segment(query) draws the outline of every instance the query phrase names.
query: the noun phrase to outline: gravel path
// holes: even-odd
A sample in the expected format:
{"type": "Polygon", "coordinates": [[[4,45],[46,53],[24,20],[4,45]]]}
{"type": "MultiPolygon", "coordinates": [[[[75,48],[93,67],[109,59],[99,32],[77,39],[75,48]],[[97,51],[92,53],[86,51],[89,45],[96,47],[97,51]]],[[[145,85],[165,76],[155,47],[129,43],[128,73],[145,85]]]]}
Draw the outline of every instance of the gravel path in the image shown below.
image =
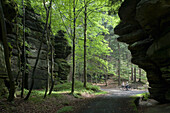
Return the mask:
{"type": "Polygon", "coordinates": [[[144,91],[124,91],[113,89],[101,89],[108,92],[109,92],[109,94],[102,96],[98,97],[89,103],[83,108],[78,112],[76,113],[137,113],[137,112],[136,108],[132,102],[132,98],[129,97],[137,94],[140,94],[146,92],[144,91]]]}

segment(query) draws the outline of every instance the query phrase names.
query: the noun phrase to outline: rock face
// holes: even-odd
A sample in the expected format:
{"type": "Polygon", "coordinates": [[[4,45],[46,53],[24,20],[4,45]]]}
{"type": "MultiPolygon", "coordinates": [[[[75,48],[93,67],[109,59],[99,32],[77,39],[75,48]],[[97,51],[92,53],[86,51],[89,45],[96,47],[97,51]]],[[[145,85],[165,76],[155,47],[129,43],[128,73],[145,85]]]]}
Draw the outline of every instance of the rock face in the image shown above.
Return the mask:
{"type": "Polygon", "coordinates": [[[129,46],[128,48],[131,52],[132,56],[132,62],[142,68],[147,72],[147,76],[149,83],[150,86],[149,91],[152,97],[156,100],[160,102],[170,102],[170,40],[170,1],[168,0],[125,0],[122,4],[120,9],[119,10],[119,14],[121,21],[119,25],[115,28],[115,33],[119,35],[118,41],[124,42],[130,45],[129,46]]]}
{"type": "MultiPolygon", "coordinates": [[[[39,14],[34,13],[34,11],[31,7],[30,5],[27,5],[25,13],[26,17],[25,16],[26,35],[26,40],[27,44],[26,48],[27,52],[26,57],[27,67],[26,76],[25,87],[29,89],[31,82],[32,76],[31,78],[33,68],[36,60],[37,54],[40,44],[40,42],[42,35],[44,27],[44,23],[41,20],[41,18],[39,14]]],[[[60,34],[61,30],[55,38],[56,39],[55,44],[55,57],[54,55],[55,61],[55,65],[54,72],[60,80],[67,80],[67,77],[69,73],[70,67],[67,62],[66,60],[67,56],[71,53],[71,47],[69,46],[67,41],[64,37],[64,32],[61,37],[60,34]]],[[[42,47],[39,61],[37,67],[35,71],[35,77],[34,88],[37,89],[43,88],[45,85],[48,73],[47,70],[47,62],[48,48],[45,39],[44,39],[42,47]]],[[[18,53],[19,53],[17,45],[17,36],[19,39],[18,40],[22,40],[22,35],[18,36],[17,35],[16,29],[14,29],[18,26],[16,24],[11,22],[12,20],[13,19],[9,20],[8,18],[8,20],[12,26],[9,26],[7,23],[7,28],[12,28],[7,30],[8,41],[11,45],[12,46],[11,51],[11,62],[12,74],[16,77],[17,77],[18,71],[18,53]]],[[[3,65],[0,65],[0,76],[2,76],[1,72],[2,73],[4,73],[5,68],[3,50],[3,46],[0,40],[0,63],[3,65]]],[[[22,27],[21,27],[18,32],[20,32],[18,34],[22,33],[22,27]]],[[[5,13],[5,17],[8,17],[9,13],[5,13]]],[[[21,46],[21,42],[19,42],[20,49],[22,50],[21,46]]],[[[22,16],[16,18],[19,18],[22,20],[22,16]]],[[[15,12],[14,8],[12,11],[15,12]]],[[[22,76],[18,77],[21,78],[21,77],[22,76]]],[[[21,55],[21,50],[20,53],[21,55]]]]}

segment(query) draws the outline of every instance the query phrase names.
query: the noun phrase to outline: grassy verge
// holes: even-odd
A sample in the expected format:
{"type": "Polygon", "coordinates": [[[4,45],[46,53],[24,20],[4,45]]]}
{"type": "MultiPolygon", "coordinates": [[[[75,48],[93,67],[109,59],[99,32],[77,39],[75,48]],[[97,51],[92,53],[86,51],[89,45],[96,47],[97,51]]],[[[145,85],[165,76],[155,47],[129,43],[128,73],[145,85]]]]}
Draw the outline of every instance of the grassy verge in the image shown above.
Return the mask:
{"type": "MultiPolygon", "coordinates": [[[[101,90],[100,89],[98,86],[93,85],[89,83],[87,83],[87,88],[85,88],[83,87],[83,83],[79,81],[75,81],[75,94],[73,94],[77,97],[79,97],[84,93],[95,95],[100,95],[108,93],[101,90]]],[[[67,92],[68,94],[71,90],[71,82],[68,82],[68,83],[56,85],[54,88],[54,92],[55,91],[59,93],[62,93],[67,92]]]]}

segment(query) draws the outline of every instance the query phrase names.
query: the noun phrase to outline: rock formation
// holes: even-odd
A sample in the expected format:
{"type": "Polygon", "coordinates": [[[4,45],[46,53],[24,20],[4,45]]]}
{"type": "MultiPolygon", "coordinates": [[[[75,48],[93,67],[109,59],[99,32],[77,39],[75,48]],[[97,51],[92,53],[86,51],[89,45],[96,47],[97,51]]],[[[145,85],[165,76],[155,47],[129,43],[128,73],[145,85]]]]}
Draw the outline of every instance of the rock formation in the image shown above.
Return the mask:
{"type": "MultiPolygon", "coordinates": [[[[41,20],[41,19],[40,15],[35,13],[33,9],[30,5],[27,5],[25,13],[26,17],[25,16],[26,32],[26,39],[27,45],[26,47],[27,53],[26,57],[27,67],[25,86],[25,87],[29,89],[31,82],[32,69],[33,69],[36,60],[37,54],[39,47],[42,34],[44,28],[44,24],[41,20]]],[[[55,65],[54,72],[60,80],[64,80],[66,81],[70,70],[70,66],[68,64],[66,60],[67,56],[71,53],[71,48],[68,44],[67,40],[64,37],[64,33],[60,34],[60,30],[55,38],[55,57],[54,55],[55,61],[55,65]]],[[[18,24],[13,23],[12,20],[16,16],[16,12],[14,8],[15,7],[8,8],[10,7],[4,7],[4,12],[6,20],[7,31],[8,41],[11,45],[12,46],[11,51],[11,62],[12,74],[16,77],[18,73],[18,56],[17,41],[16,42],[17,37],[22,39],[22,35],[18,36],[17,35],[16,29],[17,25],[19,28],[18,24]],[[8,15],[14,14],[13,17],[12,17],[8,15]],[[11,11],[12,12],[8,13],[7,13],[10,9],[11,11]]],[[[35,73],[35,81],[34,88],[36,89],[43,88],[45,85],[47,77],[46,77],[48,73],[47,70],[47,60],[48,48],[45,39],[44,39],[41,51],[40,57],[35,73]]],[[[0,63],[3,65],[0,65],[0,78],[2,78],[2,75],[5,75],[5,65],[3,51],[3,46],[0,40],[0,63]]],[[[22,16],[20,15],[17,17],[19,21],[20,20],[22,20],[22,16]]],[[[18,34],[22,34],[22,27],[18,29],[20,29],[18,34]]],[[[9,6],[9,3],[5,5],[9,6]]],[[[21,21],[20,21],[21,27],[22,25],[21,21]]],[[[22,49],[21,46],[20,49],[22,49]]]]}
{"type": "Polygon", "coordinates": [[[149,84],[150,87],[149,90],[151,97],[160,102],[166,102],[170,101],[170,40],[170,1],[168,0],[125,0],[122,4],[119,10],[119,16],[121,20],[120,24],[115,28],[115,33],[119,35],[118,41],[124,42],[128,44],[129,44],[128,48],[131,52],[132,56],[132,63],[136,64],[141,68],[142,68],[146,71],[149,84]]]}

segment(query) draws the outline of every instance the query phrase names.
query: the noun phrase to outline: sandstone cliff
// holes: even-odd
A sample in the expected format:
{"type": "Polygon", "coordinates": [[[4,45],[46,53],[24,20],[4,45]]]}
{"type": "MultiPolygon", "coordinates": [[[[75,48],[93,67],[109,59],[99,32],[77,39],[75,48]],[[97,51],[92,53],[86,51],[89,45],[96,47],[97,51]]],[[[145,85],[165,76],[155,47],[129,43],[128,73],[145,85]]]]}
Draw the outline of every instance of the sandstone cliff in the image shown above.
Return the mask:
{"type": "MultiPolygon", "coordinates": [[[[38,50],[44,27],[44,23],[41,21],[41,17],[40,15],[35,13],[33,9],[30,5],[27,5],[25,15],[26,15],[25,19],[26,27],[26,42],[28,43],[26,48],[27,52],[26,59],[27,64],[26,81],[25,87],[29,89],[31,82],[32,77],[31,79],[32,70],[34,66],[36,59],[38,50]]],[[[5,2],[3,3],[4,7],[4,12],[6,20],[7,31],[8,41],[11,45],[12,46],[11,51],[11,60],[12,74],[16,77],[18,73],[18,52],[16,37],[22,39],[22,25],[22,21],[21,21],[17,24],[12,21],[17,15],[16,16],[16,11],[13,6],[9,7],[12,4],[5,4],[5,2]],[[21,35],[17,36],[16,26],[17,27],[21,27],[19,31],[21,35]]],[[[64,33],[60,33],[62,32],[60,30],[57,35],[56,37],[55,35],[55,43],[54,42],[55,50],[55,55],[54,57],[55,61],[55,65],[54,72],[58,78],[59,79],[65,81],[66,81],[70,70],[70,66],[68,64],[66,60],[67,56],[71,53],[71,48],[68,44],[67,40],[64,37],[64,33]]],[[[47,70],[47,60],[48,48],[45,39],[44,39],[41,51],[40,57],[35,73],[35,81],[34,88],[38,89],[44,87],[47,77],[46,77],[48,73],[47,70]]],[[[6,75],[5,62],[4,63],[3,46],[0,38],[0,64],[1,62],[0,69],[0,78],[2,78],[6,75]]],[[[22,20],[22,16],[18,14],[18,20],[22,20]]],[[[20,49],[22,49],[21,45],[20,44],[20,49]]],[[[23,44],[21,42],[21,41],[19,43],[23,44]]],[[[53,37],[54,37],[54,36],[50,36],[53,37]]],[[[21,55],[21,50],[20,53],[21,55]]]]}
{"type": "Polygon", "coordinates": [[[130,45],[129,46],[128,48],[131,52],[132,56],[132,63],[136,64],[147,72],[147,76],[149,83],[150,86],[149,91],[150,92],[152,97],[160,102],[166,102],[170,101],[170,1],[168,0],[125,0],[122,4],[119,10],[119,16],[121,20],[120,24],[115,28],[115,33],[119,35],[118,41],[124,42],[130,45]]]}

